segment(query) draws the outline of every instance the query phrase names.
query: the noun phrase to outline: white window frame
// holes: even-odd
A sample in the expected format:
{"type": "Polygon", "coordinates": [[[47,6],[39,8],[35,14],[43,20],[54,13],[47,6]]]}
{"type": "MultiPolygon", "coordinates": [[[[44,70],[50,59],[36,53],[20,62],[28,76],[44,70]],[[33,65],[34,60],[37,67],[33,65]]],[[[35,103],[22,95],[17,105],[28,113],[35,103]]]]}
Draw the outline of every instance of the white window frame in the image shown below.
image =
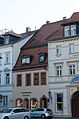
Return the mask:
{"type": "Polygon", "coordinates": [[[59,46],[56,46],[57,55],[60,55],[61,53],[61,45],[57,45],[59,46]]]}
{"type": "Polygon", "coordinates": [[[56,75],[58,76],[62,76],[62,66],[56,66],[56,75]]]}
{"type": "Polygon", "coordinates": [[[5,83],[7,85],[7,84],[10,84],[10,73],[8,72],[5,73],[5,83]],[[9,74],[9,75],[8,74],[9,74]],[[8,76],[7,76],[8,75],[8,76]]]}
{"type": "Polygon", "coordinates": [[[74,43],[70,43],[72,44],[69,44],[69,53],[74,53],[74,43]]]}
{"type": "Polygon", "coordinates": [[[2,104],[3,106],[7,106],[8,104],[8,96],[2,96],[2,104]]]}
{"type": "Polygon", "coordinates": [[[63,112],[63,97],[62,98],[62,102],[57,102],[57,96],[58,94],[62,94],[63,95],[63,93],[56,93],[56,112],[63,112]],[[57,106],[58,108],[58,104],[62,104],[62,110],[58,110],[57,106]]]}
{"type": "Polygon", "coordinates": [[[74,75],[75,73],[75,65],[69,65],[69,73],[70,75],[74,75]]]}
{"type": "Polygon", "coordinates": [[[8,53],[5,53],[5,64],[10,64],[10,52],[6,52],[8,53]]]}
{"type": "Polygon", "coordinates": [[[70,26],[65,26],[64,29],[64,33],[65,37],[71,36],[70,35],[70,26]]]}
{"type": "Polygon", "coordinates": [[[22,64],[29,64],[30,62],[30,57],[25,57],[27,58],[22,58],[22,64]]]}
{"type": "Polygon", "coordinates": [[[76,35],[76,25],[71,25],[71,36],[72,36],[76,35]]]}

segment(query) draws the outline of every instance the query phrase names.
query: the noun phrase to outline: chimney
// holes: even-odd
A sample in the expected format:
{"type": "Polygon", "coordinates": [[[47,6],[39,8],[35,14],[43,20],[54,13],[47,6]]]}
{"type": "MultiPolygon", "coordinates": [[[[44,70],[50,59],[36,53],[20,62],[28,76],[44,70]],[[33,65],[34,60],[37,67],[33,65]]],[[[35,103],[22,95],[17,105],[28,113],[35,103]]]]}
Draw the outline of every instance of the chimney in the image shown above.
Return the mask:
{"type": "Polygon", "coordinates": [[[63,17],[63,20],[67,19],[66,18],[66,17],[67,16],[63,17]]]}
{"type": "Polygon", "coordinates": [[[26,33],[30,32],[31,30],[31,28],[30,27],[26,27],[26,33]]]}
{"type": "Polygon", "coordinates": [[[46,23],[47,24],[51,22],[47,20],[46,23]]]}

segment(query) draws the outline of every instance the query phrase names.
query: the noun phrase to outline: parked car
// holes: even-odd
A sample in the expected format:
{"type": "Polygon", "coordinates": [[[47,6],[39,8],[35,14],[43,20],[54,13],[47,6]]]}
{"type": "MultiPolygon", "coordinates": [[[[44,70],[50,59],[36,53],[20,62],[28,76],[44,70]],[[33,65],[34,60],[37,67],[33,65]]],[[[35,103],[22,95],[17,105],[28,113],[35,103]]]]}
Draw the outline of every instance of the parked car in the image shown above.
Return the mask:
{"type": "Polygon", "coordinates": [[[53,116],[53,113],[51,109],[45,108],[36,108],[35,110],[34,108],[31,112],[31,116],[32,118],[35,117],[41,117],[41,119],[50,118],[54,117],[53,116]]]}
{"type": "Polygon", "coordinates": [[[0,119],[30,119],[31,118],[30,111],[28,109],[21,107],[18,107],[14,108],[7,108],[3,109],[0,113],[0,119]]]}

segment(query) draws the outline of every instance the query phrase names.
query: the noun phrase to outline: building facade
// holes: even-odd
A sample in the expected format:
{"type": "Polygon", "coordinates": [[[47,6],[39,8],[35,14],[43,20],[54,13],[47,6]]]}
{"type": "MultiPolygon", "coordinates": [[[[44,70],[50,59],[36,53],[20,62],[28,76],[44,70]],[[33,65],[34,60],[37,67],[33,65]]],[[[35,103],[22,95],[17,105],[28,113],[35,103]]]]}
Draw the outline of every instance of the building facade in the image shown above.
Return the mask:
{"type": "Polygon", "coordinates": [[[52,107],[51,107],[53,111],[54,116],[69,117],[79,117],[78,109],[79,103],[79,36],[78,38],[79,30],[79,11],[78,13],[74,13],[69,19],[64,20],[63,24],[63,37],[54,39],[53,37],[52,41],[49,41],[48,44],[48,68],[49,66],[48,73],[49,85],[49,89],[51,92],[51,97],[52,97],[51,101],[52,107]]]}
{"type": "Polygon", "coordinates": [[[20,52],[20,48],[32,37],[33,34],[34,36],[34,32],[30,33],[27,36],[27,33],[19,35],[12,32],[8,32],[4,34],[5,35],[0,36],[0,108],[8,107],[12,107],[12,103],[13,99],[12,94],[12,88],[13,84],[12,79],[12,71],[13,67],[15,64],[18,58],[20,52]]]}

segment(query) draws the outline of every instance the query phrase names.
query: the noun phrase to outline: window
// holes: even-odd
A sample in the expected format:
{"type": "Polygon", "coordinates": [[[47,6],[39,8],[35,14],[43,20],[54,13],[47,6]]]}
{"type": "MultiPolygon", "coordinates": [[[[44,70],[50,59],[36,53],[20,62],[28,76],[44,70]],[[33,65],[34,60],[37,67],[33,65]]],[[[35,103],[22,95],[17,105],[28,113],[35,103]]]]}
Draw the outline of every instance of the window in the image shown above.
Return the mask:
{"type": "Polygon", "coordinates": [[[30,62],[30,57],[27,57],[22,59],[22,64],[29,64],[30,62]]]}
{"type": "Polygon", "coordinates": [[[2,59],[3,59],[1,55],[3,54],[0,54],[0,65],[2,65],[2,59]]]}
{"type": "Polygon", "coordinates": [[[5,75],[5,82],[6,84],[10,84],[10,75],[11,74],[7,73],[5,75]]]}
{"type": "Polygon", "coordinates": [[[65,35],[64,33],[65,37],[72,36],[76,35],[76,25],[72,25],[68,26],[65,26],[64,31],[65,35]]]}
{"type": "Polygon", "coordinates": [[[1,83],[1,72],[0,74],[0,85],[1,83]]]}
{"type": "Polygon", "coordinates": [[[6,53],[5,56],[5,64],[9,64],[10,62],[10,53],[6,53]]]}
{"type": "Polygon", "coordinates": [[[43,56],[42,54],[40,57],[40,62],[44,62],[45,58],[44,54],[43,56]]]}
{"type": "Polygon", "coordinates": [[[61,76],[62,74],[62,67],[60,66],[55,67],[57,68],[57,76],[61,76]]]}
{"type": "Polygon", "coordinates": [[[56,99],[56,111],[58,112],[59,110],[59,112],[63,111],[63,94],[62,93],[55,95],[57,96],[56,99]]]}
{"type": "Polygon", "coordinates": [[[61,46],[57,46],[57,54],[61,54],[61,46]]]}
{"type": "Polygon", "coordinates": [[[41,73],[41,85],[46,85],[46,73],[41,73]]]}
{"type": "Polygon", "coordinates": [[[70,44],[69,45],[69,53],[74,53],[74,43],[70,44]]]}
{"type": "Polygon", "coordinates": [[[70,65],[69,67],[70,73],[71,75],[75,74],[75,66],[74,65],[70,65]]]}
{"type": "Polygon", "coordinates": [[[26,86],[31,86],[31,74],[26,74],[26,86]]]}
{"type": "Polygon", "coordinates": [[[39,73],[35,73],[34,76],[34,85],[39,85],[39,73]]]}
{"type": "Polygon", "coordinates": [[[76,35],[76,25],[71,25],[71,36],[76,35]]]}
{"type": "Polygon", "coordinates": [[[17,75],[17,86],[22,86],[22,75],[17,75]]]}
{"type": "Polygon", "coordinates": [[[65,37],[66,37],[70,36],[70,26],[65,26],[65,37]]]}
{"type": "Polygon", "coordinates": [[[2,96],[2,100],[3,106],[7,106],[8,104],[8,96],[2,96]]]}

